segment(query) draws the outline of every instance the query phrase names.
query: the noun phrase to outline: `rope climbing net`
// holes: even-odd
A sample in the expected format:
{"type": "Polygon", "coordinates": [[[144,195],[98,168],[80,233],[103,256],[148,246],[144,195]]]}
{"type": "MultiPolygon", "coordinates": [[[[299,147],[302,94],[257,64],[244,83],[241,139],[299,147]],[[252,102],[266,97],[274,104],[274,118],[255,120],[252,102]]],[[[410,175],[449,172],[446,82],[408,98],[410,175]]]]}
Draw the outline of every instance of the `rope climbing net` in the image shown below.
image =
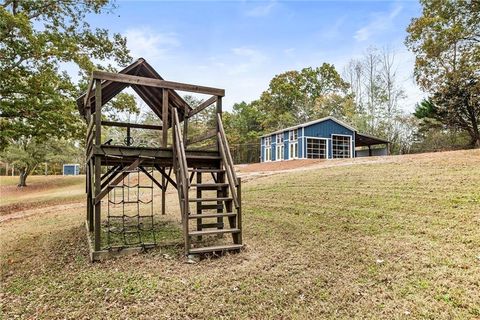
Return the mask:
{"type": "Polygon", "coordinates": [[[106,234],[107,249],[121,248],[135,246],[143,246],[156,244],[154,212],[154,188],[152,180],[142,176],[147,173],[153,176],[153,168],[139,167],[124,173],[128,174],[123,178],[122,182],[112,188],[108,194],[107,209],[106,234]]]}

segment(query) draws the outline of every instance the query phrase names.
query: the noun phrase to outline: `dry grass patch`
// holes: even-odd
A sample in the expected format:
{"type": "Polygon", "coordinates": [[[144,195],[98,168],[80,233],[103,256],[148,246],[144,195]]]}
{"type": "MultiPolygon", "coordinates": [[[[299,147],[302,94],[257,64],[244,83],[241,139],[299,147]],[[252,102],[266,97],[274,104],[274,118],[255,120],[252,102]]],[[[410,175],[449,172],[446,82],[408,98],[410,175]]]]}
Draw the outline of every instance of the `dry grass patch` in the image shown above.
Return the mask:
{"type": "Polygon", "coordinates": [[[44,207],[59,203],[73,202],[83,198],[84,194],[84,188],[85,176],[32,176],[27,179],[27,187],[21,188],[17,187],[18,181],[18,177],[6,177],[4,176],[0,178],[0,215],[4,215],[32,208],[44,207]]]}
{"type": "MultiPolygon", "coordinates": [[[[83,223],[85,207],[81,206],[0,224],[0,239],[2,243],[2,300],[4,318],[39,318],[47,319],[62,318],[81,319],[122,318],[157,319],[162,318],[201,318],[206,319],[229,318],[294,318],[387,318],[474,319],[480,317],[480,150],[451,153],[411,156],[384,163],[362,164],[280,174],[251,180],[244,185],[244,238],[247,248],[239,254],[204,260],[194,265],[186,264],[180,247],[155,250],[148,253],[92,264],[87,262],[87,247],[83,223]]],[[[169,216],[172,221],[179,221],[172,204],[169,216]]],[[[176,195],[172,193],[168,196],[173,204],[176,195]]]]}

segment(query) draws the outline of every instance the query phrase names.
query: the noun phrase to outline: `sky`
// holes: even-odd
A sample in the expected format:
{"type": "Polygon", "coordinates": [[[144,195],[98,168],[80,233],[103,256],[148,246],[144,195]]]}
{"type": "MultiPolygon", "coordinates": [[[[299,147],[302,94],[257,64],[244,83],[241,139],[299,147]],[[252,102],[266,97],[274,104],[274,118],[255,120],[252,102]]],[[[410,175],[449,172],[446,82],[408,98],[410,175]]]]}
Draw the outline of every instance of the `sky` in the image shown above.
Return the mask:
{"type": "Polygon", "coordinates": [[[388,48],[394,51],[398,68],[398,78],[408,97],[402,103],[402,108],[407,112],[413,111],[415,106],[424,96],[415,84],[413,78],[414,57],[405,47],[406,28],[412,18],[420,16],[421,8],[417,1],[205,1],[130,1],[120,0],[112,13],[90,16],[89,21],[93,27],[101,27],[126,36],[128,46],[134,59],[143,57],[167,80],[216,87],[225,89],[224,108],[229,111],[235,102],[256,100],[268,87],[269,81],[276,75],[289,70],[299,70],[305,67],[316,67],[325,62],[334,64],[340,73],[350,60],[360,58],[369,47],[388,48]]]}

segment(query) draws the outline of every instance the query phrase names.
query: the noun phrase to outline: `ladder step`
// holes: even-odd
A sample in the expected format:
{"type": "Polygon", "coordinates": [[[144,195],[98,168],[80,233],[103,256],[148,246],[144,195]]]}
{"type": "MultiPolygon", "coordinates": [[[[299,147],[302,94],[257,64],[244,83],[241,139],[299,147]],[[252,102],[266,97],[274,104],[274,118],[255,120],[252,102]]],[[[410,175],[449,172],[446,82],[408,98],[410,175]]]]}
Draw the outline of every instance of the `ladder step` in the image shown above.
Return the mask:
{"type": "Polygon", "coordinates": [[[213,172],[211,173],[225,172],[225,170],[223,169],[217,169],[211,168],[213,169],[207,168],[195,168],[193,169],[189,169],[189,172],[194,172],[209,173],[213,172]]]}
{"type": "Polygon", "coordinates": [[[199,209],[204,210],[212,210],[214,209],[219,210],[223,209],[223,204],[214,204],[212,205],[199,205],[199,209]]]}
{"type": "Polygon", "coordinates": [[[189,236],[209,235],[215,234],[232,233],[238,233],[242,230],[234,228],[236,229],[219,229],[209,230],[195,231],[191,231],[189,232],[189,236]]]}
{"type": "Polygon", "coordinates": [[[218,222],[216,223],[206,223],[200,224],[197,226],[201,229],[213,228],[220,229],[224,228],[224,223],[222,222],[218,223],[218,222]]]}
{"type": "Polygon", "coordinates": [[[186,155],[187,160],[190,159],[210,160],[219,160],[223,158],[221,156],[211,155],[186,155]]]}
{"type": "Polygon", "coordinates": [[[227,213],[221,213],[203,214],[194,214],[189,215],[189,219],[205,218],[209,218],[226,217],[231,217],[236,216],[236,213],[229,212],[227,213]]]}
{"type": "Polygon", "coordinates": [[[152,186],[145,186],[139,185],[141,186],[135,185],[130,186],[126,185],[108,185],[109,188],[144,188],[151,189],[154,187],[152,186]]]}
{"type": "Polygon", "coordinates": [[[244,246],[240,244],[232,244],[230,245],[226,245],[207,247],[197,248],[193,248],[189,249],[189,253],[193,254],[202,253],[213,252],[218,251],[237,250],[241,249],[244,246]]]}
{"type": "Polygon", "coordinates": [[[207,183],[203,184],[191,184],[191,187],[195,187],[198,189],[216,189],[221,188],[228,187],[229,184],[227,183],[207,183]]]}
{"type": "Polygon", "coordinates": [[[217,198],[193,198],[189,199],[189,202],[201,202],[218,201],[230,201],[234,199],[230,197],[219,197],[217,198]]]}

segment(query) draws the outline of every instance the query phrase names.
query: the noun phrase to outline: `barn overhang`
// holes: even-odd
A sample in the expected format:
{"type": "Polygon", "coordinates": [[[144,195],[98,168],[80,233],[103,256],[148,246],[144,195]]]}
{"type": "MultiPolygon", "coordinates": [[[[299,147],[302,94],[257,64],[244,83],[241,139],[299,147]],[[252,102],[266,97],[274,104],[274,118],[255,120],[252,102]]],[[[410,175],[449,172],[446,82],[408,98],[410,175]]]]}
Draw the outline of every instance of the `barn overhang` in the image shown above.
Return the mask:
{"type": "Polygon", "coordinates": [[[356,132],[355,137],[355,146],[357,147],[361,147],[385,144],[389,145],[387,144],[391,143],[387,140],[370,135],[362,133],[356,132]]]}

